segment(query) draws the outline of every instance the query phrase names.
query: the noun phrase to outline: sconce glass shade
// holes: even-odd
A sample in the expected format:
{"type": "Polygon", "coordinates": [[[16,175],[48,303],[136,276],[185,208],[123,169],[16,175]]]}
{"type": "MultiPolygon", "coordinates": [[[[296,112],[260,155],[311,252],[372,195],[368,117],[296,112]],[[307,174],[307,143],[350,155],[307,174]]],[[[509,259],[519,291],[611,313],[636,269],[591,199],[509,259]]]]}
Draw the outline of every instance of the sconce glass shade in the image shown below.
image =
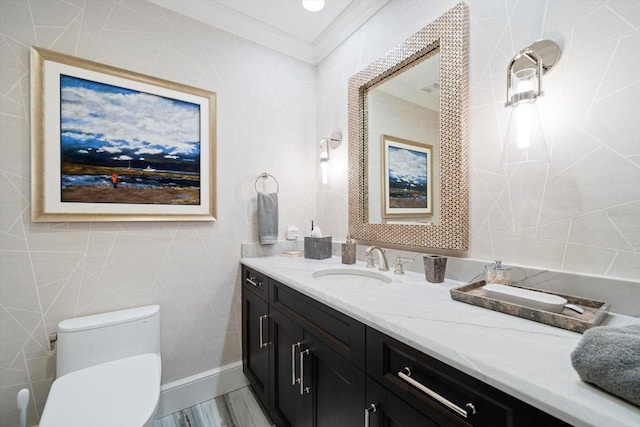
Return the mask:
{"type": "Polygon", "coordinates": [[[511,80],[512,86],[512,95],[510,101],[512,109],[503,148],[502,162],[504,166],[518,164],[523,166],[549,162],[549,157],[541,122],[535,102],[539,94],[536,90],[538,86],[538,75],[535,69],[527,68],[514,73],[511,80]]]}
{"type": "Polygon", "coordinates": [[[332,131],[330,138],[322,138],[320,142],[320,166],[321,180],[322,184],[328,184],[329,166],[330,154],[330,150],[337,148],[341,144],[342,140],[342,134],[338,131],[332,131]]]}
{"type": "Polygon", "coordinates": [[[513,106],[508,126],[503,149],[502,158],[502,164],[506,166],[518,164],[524,166],[545,163],[549,161],[548,151],[538,111],[535,104],[531,102],[523,102],[513,106]]]}
{"type": "Polygon", "coordinates": [[[321,159],[320,164],[321,180],[322,184],[328,184],[329,163],[329,162],[330,161],[321,159]]]}
{"type": "Polygon", "coordinates": [[[329,164],[329,139],[323,138],[321,141],[320,165],[321,179],[322,184],[328,184],[329,164]]]}

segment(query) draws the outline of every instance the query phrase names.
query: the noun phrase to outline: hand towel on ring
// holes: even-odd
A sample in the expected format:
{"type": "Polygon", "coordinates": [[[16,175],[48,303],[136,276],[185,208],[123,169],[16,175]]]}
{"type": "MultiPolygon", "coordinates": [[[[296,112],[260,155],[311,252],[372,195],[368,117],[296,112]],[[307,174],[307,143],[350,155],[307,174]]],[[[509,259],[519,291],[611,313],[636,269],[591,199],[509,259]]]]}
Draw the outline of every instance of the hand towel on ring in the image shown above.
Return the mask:
{"type": "Polygon", "coordinates": [[[277,193],[266,193],[258,192],[258,226],[260,245],[276,244],[278,240],[278,198],[277,193]]]}

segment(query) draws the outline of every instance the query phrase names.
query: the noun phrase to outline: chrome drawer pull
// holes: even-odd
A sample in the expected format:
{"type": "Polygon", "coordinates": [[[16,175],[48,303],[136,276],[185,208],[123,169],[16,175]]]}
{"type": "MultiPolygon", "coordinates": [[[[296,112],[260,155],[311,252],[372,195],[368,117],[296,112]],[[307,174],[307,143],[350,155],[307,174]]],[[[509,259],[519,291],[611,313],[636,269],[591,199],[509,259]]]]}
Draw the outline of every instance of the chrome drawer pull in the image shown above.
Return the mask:
{"type": "Polygon", "coordinates": [[[300,347],[302,343],[298,342],[296,343],[291,345],[291,356],[292,376],[292,384],[290,385],[294,386],[299,382],[299,378],[296,378],[295,373],[296,370],[295,367],[296,362],[295,357],[295,349],[300,347]]]}
{"type": "Polygon", "coordinates": [[[371,412],[376,412],[377,410],[377,405],[373,403],[367,408],[365,408],[364,413],[365,416],[364,427],[369,427],[370,425],[370,421],[369,417],[371,412]]]}
{"type": "Polygon", "coordinates": [[[263,282],[259,281],[255,277],[251,276],[246,278],[246,282],[254,286],[255,287],[261,287],[263,284],[263,282]]]}
{"type": "Polygon", "coordinates": [[[303,395],[310,392],[310,388],[304,386],[304,356],[310,354],[309,348],[299,353],[300,363],[300,377],[299,381],[300,385],[300,395],[303,395]]]}
{"type": "Polygon", "coordinates": [[[260,344],[259,348],[264,348],[268,346],[269,342],[265,343],[263,338],[264,320],[268,318],[268,315],[261,315],[259,319],[259,336],[260,344]]]}
{"type": "MultiPolygon", "coordinates": [[[[434,391],[417,381],[410,377],[411,371],[409,367],[405,367],[402,371],[398,372],[399,377],[426,394],[453,411],[465,418],[468,416],[467,411],[458,406],[434,391]]],[[[475,414],[475,408],[472,403],[467,403],[466,407],[469,409],[472,414],[475,414]]]]}

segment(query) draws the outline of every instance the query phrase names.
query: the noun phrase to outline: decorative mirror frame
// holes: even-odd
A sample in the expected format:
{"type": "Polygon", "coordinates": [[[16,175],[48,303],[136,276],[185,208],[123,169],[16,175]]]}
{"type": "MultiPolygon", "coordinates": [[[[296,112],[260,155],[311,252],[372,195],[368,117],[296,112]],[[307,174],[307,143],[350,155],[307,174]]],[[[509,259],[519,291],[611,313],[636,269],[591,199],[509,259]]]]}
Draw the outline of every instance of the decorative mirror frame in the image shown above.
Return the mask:
{"type": "Polygon", "coordinates": [[[407,39],[401,44],[350,78],[348,86],[349,186],[349,233],[355,239],[404,245],[459,250],[467,250],[469,225],[468,202],[469,191],[468,178],[468,128],[469,9],[467,5],[461,2],[407,39]],[[436,225],[398,224],[369,224],[368,219],[368,148],[367,98],[369,89],[413,66],[437,52],[438,45],[441,56],[440,74],[441,84],[439,130],[440,136],[440,223],[436,225]]]}

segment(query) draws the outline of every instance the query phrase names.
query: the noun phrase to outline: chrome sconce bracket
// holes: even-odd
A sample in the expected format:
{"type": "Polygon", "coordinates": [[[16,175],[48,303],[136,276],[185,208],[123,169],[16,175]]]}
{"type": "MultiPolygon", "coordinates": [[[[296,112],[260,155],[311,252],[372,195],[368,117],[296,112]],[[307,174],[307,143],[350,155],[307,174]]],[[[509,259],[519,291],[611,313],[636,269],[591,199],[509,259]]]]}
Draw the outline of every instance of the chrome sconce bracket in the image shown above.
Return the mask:
{"type": "Polygon", "coordinates": [[[540,40],[523,49],[512,58],[507,68],[507,100],[504,107],[507,107],[524,101],[535,102],[536,97],[544,95],[542,88],[542,76],[549,72],[557,63],[560,59],[561,53],[560,47],[554,41],[548,40],[540,40]],[[514,94],[512,85],[513,81],[513,74],[533,67],[536,71],[537,89],[514,94]]]}

